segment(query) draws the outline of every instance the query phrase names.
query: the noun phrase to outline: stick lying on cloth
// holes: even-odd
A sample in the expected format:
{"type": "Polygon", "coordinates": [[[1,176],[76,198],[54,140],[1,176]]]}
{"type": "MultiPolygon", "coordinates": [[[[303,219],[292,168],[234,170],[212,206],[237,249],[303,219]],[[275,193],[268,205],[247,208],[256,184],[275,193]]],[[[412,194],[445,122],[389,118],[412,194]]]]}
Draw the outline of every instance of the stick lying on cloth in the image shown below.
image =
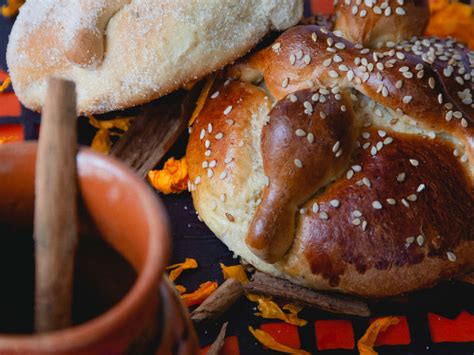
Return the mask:
{"type": "Polygon", "coordinates": [[[330,293],[320,292],[296,285],[286,280],[274,277],[261,272],[257,271],[253,276],[250,282],[243,285],[245,291],[250,292],[274,296],[310,307],[322,309],[334,313],[353,315],[365,317],[370,316],[370,311],[367,304],[361,300],[356,298],[344,295],[338,295],[330,293]]]}

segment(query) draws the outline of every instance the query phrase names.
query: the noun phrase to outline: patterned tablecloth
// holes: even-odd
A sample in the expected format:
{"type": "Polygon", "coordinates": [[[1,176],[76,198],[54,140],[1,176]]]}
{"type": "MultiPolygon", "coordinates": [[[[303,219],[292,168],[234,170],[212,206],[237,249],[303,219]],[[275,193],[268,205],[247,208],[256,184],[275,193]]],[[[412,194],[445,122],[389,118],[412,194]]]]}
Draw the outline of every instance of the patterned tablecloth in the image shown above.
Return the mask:
{"type": "MultiPolygon", "coordinates": [[[[376,350],[383,354],[474,354],[474,287],[456,282],[449,282],[432,289],[409,295],[400,301],[383,301],[372,304],[371,308],[374,316],[370,319],[335,315],[321,311],[305,309],[300,313],[300,317],[309,321],[305,327],[298,327],[278,321],[267,320],[254,316],[255,304],[242,298],[223,318],[229,321],[228,334],[225,344],[225,354],[246,354],[273,353],[262,347],[248,331],[248,325],[268,331],[276,340],[293,347],[304,349],[312,353],[337,354],[350,354],[357,353],[357,341],[364,333],[371,321],[375,318],[388,315],[399,316],[400,322],[378,337],[376,350]]],[[[196,289],[200,283],[210,280],[223,281],[219,263],[230,265],[238,262],[231,254],[196,217],[191,198],[187,192],[182,194],[162,197],[170,215],[174,244],[172,261],[177,262],[182,261],[187,257],[195,258],[199,264],[198,269],[187,271],[178,280],[190,290],[196,289]]],[[[28,110],[21,106],[10,88],[0,95],[0,143],[4,137],[13,140],[29,140],[37,138],[40,121],[39,115],[28,110]]],[[[5,51],[9,33],[14,19],[0,18],[0,83],[6,76],[5,51]]],[[[203,348],[214,340],[224,319],[198,328],[201,344],[203,348]]],[[[87,119],[81,118],[78,122],[80,144],[90,144],[96,130],[88,124],[87,119]]],[[[332,7],[330,0],[320,1],[306,4],[306,13],[313,11],[330,12],[332,7]]],[[[183,155],[187,138],[184,134],[169,154],[179,157],[183,155]]]]}

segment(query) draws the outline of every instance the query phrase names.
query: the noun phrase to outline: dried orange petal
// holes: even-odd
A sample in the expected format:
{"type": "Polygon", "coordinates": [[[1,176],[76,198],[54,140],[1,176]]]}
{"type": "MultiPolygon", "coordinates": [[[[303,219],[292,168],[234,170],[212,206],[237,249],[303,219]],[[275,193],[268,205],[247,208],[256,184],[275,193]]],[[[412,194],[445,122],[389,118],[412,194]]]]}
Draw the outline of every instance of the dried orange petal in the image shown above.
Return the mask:
{"type": "Polygon", "coordinates": [[[181,295],[181,298],[186,306],[188,307],[200,304],[216,290],[218,286],[217,282],[208,281],[202,284],[201,284],[199,288],[195,291],[191,293],[181,295]]]}
{"type": "Polygon", "coordinates": [[[226,279],[232,278],[236,279],[242,283],[245,283],[249,281],[244,269],[241,265],[225,266],[224,264],[220,263],[221,268],[223,273],[224,279],[228,280],[226,279]]]}
{"type": "Polygon", "coordinates": [[[184,270],[190,269],[194,269],[198,267],[198,264],[196,260],[192,258],[186,258],[184,262],[171,265],[166,268],[168,270],[172,270],[169,275],[169,279],[174,282],[180,275],[184,270]]]}
{"type": "Polygon", "coordinates": [[[255,329],[250,326],[249,325],[248,329],[257,340],[262,344],[272,350],[291,354],[304,355],[309,355],[310,353],[306,351],[299,349],[295,349],[277,342],[271,335],[264,331],[260,329],[255,329]]]}
{"type": "Polygon", "coordinates": [[[149,171],[148,175],[148,179],[151,185],[156,189],[165,194],[175,193],[179,193],[187,189],[188,177],[188,171],[185,157],[177,161],[173,156],[165,162],[163,169],[149,171]]]}
{"type": "Polygon", "coordinates": [[[10,85],[11,84],[11,80],[9,76],[7,76],[0,86],[0,93],[4,92],[10,85]]]}
{"type": "Polygon", "coordinates": [[[250,293],[246,295],[249,300],[254,302],[258,302],[258,308],[259,312],[254,314],[257,316],[268,319],[279,319],[287,323],[292,324],[298,326],[305,326],[308,321],[298,318],[298,313],[301,309],[294,305],[288,304],[283,307],[291,312],[286,314],[275,302],[271,300],[271,297],[267,297],[250,293]]]}
{"type": "Polygon", "coordinates": [[[7,0],[7,5],[3,5],[1,8],[1,12],[2,16],[7,17],[11,17],[17,14],[20,7],[24,4],[25,0],[7,0]]]}
{"type": "Polygon", "coordinates": [[[370,325],[363,337],[359,339],[358,344],[358,349],[361,355],[376,355],[378,354],[373,348],[379,333],[383,332],[387,329],[392,325],[399,323],[399,318],[395,317],[384,317],[376,320],[370,325]]]}

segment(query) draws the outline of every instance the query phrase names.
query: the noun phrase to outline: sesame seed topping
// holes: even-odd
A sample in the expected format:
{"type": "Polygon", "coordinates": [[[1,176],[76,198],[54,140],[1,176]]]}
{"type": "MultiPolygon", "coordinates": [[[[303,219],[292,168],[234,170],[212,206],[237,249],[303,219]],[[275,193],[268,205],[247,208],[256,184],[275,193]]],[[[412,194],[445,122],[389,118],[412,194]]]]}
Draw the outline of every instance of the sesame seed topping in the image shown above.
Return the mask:
{"type": "Polygon", "coordinates": [[[289,78],[285,78],[282,83],[282,87],[284,88],[288,87],[289,83],[289,78]]]}
{"type": "Polygon", "coordinates": [[[430,77],[428,81],[429,87],[432,89],[436,88],[435,87],[435,79],[432,77],[430,77]]]}
{"type": "Polygon", "coordinates": [[[398,173],[397,180],[399,182],[404,182],[406,178],[406,174],[407,173],[403,172],[399,174],[398,173]]]}
{"type": "Polygon", "coordinates": [[[361,220],[358,218],[354,218],[356,219],[353,219],[351,223],[355,225],[356,225],[356,226],[361,224],[361,220]]]}
{"type": "Polygon", "coordinates": [[[272,49],[276,52],[281,48],[281,44],[278,42],[272,45],[272,49]]]}
{"type": "Polygon", "coordinates": [[[200,140],[201,140],[205,137],[205,133],[206,135],[205,129],[201,129],[200,134],[200,140]]]}
{"type": "Polygon", "coordinates": [[[337,208],[340,206],[340,201],[336,199],[334,199],[329,202],[332,207],[337,208]]]}
{"type": "Polygon", "coordinates": [[[224,111],[224,115],[228,115],[232,110],[233,108],[231,105],[227,107],[224,111]]]}
{"type": "Polygon", "coordinates": [[[314,137],[313,133],[308,133],[307,138],[307,139],[309,143],[313,143],[314,141],[314,137]]]}
{"type": "Polygon", "coordinates": [[[313,41],[316,42],[317,42],[317,40],[318,38],[316,33],[314,31],[311,36],[313,41]]]}
{"type": "Polygon", "coordinates": [[[404,104],[409,104],[412,100],[412,96],[404,96],[402,100],[404,104]]]}
{"type": "Polygon", "coordinates": [[[354,210],[352,213],[353,216],[357,218],[358,218],[362,216],[362,213],[358,210],[354,210]]]}
{"type": "Polygon", "coordinates": [[[308,65],[309,63],[310,65],[311,59],[310,55],[306,54],[303,59],[304,63],[308,65]]]}
{"type": "Polygon", "coordinates": [[[447,257],[449,261],[453,262],[457,261],[455,260],[457,259],[455,254],[451,252],[448,251],[446,254],[447,254],[447,257]]]}
{"type": "Polygon", "coordinates": [[[299,137],[303,137],[307,134],[306,133],[305,131],[301,129],[298,129],[295,131],[295,135],[299,137]]]}
{"type": "Polygon", "coordinates": [[[294,163],[297,168],[302,168],[303,166],[303,164],[301,160],[300,159],[296,159],[295,158],[294,163]]]}
{"type": "Polygon", "coordinates": [[[296,95],[292,94],[291,94],[287,96],[289,97],[288,98],[291,102],[295,103],[297,100],[297,99],[296,95]]]}
{"type": "Polygon", "coordinates": [[[327,213],[323,211],[324,212],[320,212],[319,214],[319,218],[323,220],[328,220],[329,218],[328,214],[327,213]]]}
{"type": "Polygon", "coordinates": [[[212,133],[213,128],[212,123],[209,123],[208,126],[208,133],[212,133]]]}
{"type": "Polygon", "coordinates": [[[316,202],[314,203],[313,203],[312,207],[312,211],[313,213],[317,213],[319,210],[319,206],[317,202],[316,202]]]}
{"type": "Polygon", "coordinates": [[[215,137],[216,140],[221,140],[223,138],[224,134],[220,132],[216,134],[215,137]]]}
{"type": "Polygon", "coordinates": [[[352,166],[352,170],[354,170],[356,172],[360,172],[362,169],[363,168],[359,165],[354,165],[352,166]]]}
{"type": "Polygon", "coordinates": [[[349,169],[346,173],[346,177],[348,180],[352,179],[352,178],[354,175],[354,171],[350,169],[350,171],[349,169]]]}
{"type": "Polygon", "coordinates": [[[394,205],[396,204],[396,200],[392,198],[389,198],[387,199],[386,200],[389,205],[394,205]]]}
{"type": "Polygon", "coordinates": [[[329,72],[329,76],[332,78],[338,78],[339,76],[339,74],[334,70],[330,70],[329,72]]]}
{"type": "Polygon", "coordinates": [[[410,164],[415,167],[417,167],[419,165],[419,161],[415,159],[409,159],[410,164]]]}
{"type": "Polygon", "coordinates": [[[212,178],[212,177],[214,173],[212,169],[207,169],[207,176],[208,178],[212,178]]]}
{"type": "Polygon", "coordinates": [[[395,10],[396,14],[402,16],[406,14],[406,12],[403,8],[399,7],[398,6],[395,10]]]}
{"type": "Polygon", "coordinates": [[[382,204],[378,201],[373,201],[372,203],[372,207],[375,209],[379,210],[382,209],[382,204]]]}
{"type": "Polygon", "coordinates": [[[306,213],[307,209],[305,208],[301,208],[299,211],[300,214],[303,215],[306,213]]]}
{"type": "Polygon", "coordinates": [[[211,154],[211,150],[206,150],[204,155],[207,157],[209,157],[211,154]]]}
{"type": "Polygon", "coordinates": [[[407,196],[407,200],[412,201],[410,202],[415,202],[417,199],[417,195],[415,194],[409,194],[411,195],[407,196]]]}
{"type": "Polygon", "coordinates": [[[296,63],[296,56],[293,54],[292,53],[289,57],[290,64],[293,65],[296,63]]]}
{"type": "Polygon", "coordinates": [[[214,99],[218,97],[220,93],[221,92],[217,91],[215,92],[211,95],[211,99],[214,99]]]}
{"type": "Polygon", "coordinates": [[[217,162],[216,160],[212,160],[209,164],[208,166],[211,168],[215,168],[217,166],[217,162]]]}
{"type": "Polygon", "coordinates": [[[195,179],[194,183],[197,185],[200,184],[201,180],[201,176],[197,176],[195,179]]]}
{"type": "Polygon", "coordinates": [[[222,180],[226,178],[227,176],[227,172],[225,171],[223,171],[219,176],[220,179],[222,180]]]}
{"type": "Polygon", "coordinates": [[[401,199],[402,204],[406,207],[409,208],[410,206],[408,202],[409,201],[404,200],[406,199],[401,199]]]}
{"type": "Polygon", "coordinates": [[[409,236],[411,237],[406,238],[406,242],[407,244],[411,244],[414,243],[415,239],[415,237],[413,236],[409,236]]]}
{"type": "Polygon", "coordinates": [[[422,246],[424,242],[424,237],[423,235],[419,235],[416,237],[416,241],[419,246],[422,246]]]}
{"type": "Polygon", "coordinates": [[[231,163],[233,159],[234,158],[229,156],[224,159],[224,163],[227,164],[231,163]]]}

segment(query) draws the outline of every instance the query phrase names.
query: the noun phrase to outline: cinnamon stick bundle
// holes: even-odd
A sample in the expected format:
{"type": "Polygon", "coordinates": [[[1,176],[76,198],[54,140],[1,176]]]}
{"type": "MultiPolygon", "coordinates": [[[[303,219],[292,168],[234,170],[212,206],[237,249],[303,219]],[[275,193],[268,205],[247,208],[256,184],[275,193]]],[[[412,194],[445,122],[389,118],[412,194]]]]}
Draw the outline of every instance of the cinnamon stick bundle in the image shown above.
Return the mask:
{"type": "Polygon", "coordinates": [[[38,332],[50,331],[67,327],[71,324],[71,314],[74,260],[78,236],[77,211],[77,190],[76,155],[77,151],[76,114],[76,104],[75,83],[60,79],[52,79],[49,83],[48,92],[42,116],[42,121],[36,166],[34,227],[36,276],[35,311],[35,327],[38,332]]]}
{"type": "Polygon", "coordinates": [[[353,315],[364,317],[370,316],[370,311],[368,305],[363,301],[354,297],[349,296],[316,291],[311,289],[296,285],[286,280],[274,277],[256,270],[250,282],[243,285],[245,291],[255,293],[269,295],[306,306],[320,309],[334,313],[353,315]]]}

